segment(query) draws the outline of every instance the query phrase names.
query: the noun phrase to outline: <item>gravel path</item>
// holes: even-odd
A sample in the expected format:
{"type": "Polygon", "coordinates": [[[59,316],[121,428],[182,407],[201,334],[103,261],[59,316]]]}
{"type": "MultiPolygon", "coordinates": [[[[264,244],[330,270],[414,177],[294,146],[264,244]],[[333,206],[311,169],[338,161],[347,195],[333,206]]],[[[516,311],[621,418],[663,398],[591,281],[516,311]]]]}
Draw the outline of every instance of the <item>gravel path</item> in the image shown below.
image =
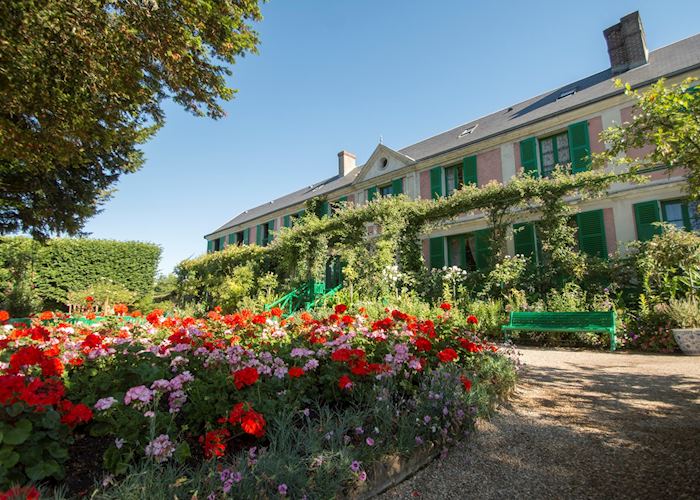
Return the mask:
{"type": "Polygon", "coordinates": [[[447,456],[434,462],[414,476],[380,497],[384,499],[410,498],[449,499],[484,498],[642,498],[657,499],[700,498],[700,357],[535,349],[521,350],[524,365],[516,394],[492,420],[481,422],[473,439],[452,449],[447,456]]]}

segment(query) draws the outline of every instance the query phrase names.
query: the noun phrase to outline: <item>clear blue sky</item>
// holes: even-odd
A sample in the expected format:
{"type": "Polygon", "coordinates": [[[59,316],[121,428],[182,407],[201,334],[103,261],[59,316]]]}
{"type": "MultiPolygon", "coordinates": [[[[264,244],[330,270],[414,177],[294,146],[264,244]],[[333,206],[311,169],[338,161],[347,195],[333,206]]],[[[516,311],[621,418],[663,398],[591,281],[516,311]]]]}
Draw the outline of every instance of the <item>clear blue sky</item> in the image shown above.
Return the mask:
{"type": "Polygon", "coordinates": [[[263,6],[264,20],[257,26],[261,37],[260,55],[244,58],[235,65],[231,85],[239,90],[236,99],[225,104],[228,116],[218,121],[194,117],[166,102],[167,122],[154,139],[144,146],[146,163],[140,172],[123,177],[113,198],[85,228],[93,237],[156,242],[164,248],[160,270],[169,273],[180,260],[205,252],[204,236],[241,211],[337,173],[337,152],[344,148],[357,154],[359,164],[364,163],[382,135],[386,145],[397,149],[520,101],[607,68],[609,63],[602,31],[633,10],[640,11],[651,51],[700,31],[700,1],[663,1],[591,0],[573,3],[559,1],[521,2],[462,0],[357,0],[351,1],[273,0],[263,6]]]}

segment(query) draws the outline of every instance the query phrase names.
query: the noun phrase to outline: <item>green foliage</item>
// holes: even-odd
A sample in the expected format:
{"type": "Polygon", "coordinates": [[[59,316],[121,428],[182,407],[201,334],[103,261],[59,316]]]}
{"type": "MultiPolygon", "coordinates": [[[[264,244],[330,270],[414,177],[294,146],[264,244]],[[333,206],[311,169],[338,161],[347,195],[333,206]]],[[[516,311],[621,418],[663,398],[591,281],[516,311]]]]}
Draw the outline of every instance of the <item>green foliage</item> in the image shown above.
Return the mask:
{"type": "Polygon", "coordinates": [[[633,246],[636,251],[632,259],[632,265],[636,269],[641,287],[647,301],[652,305],[669,301],[670,299],[696,295],[700,282],[700,237],[697,233],[680,230],[674,226],[665,224],[663,233],[646,242],[637,242],[633,246]]]}
{"type": "Polygon", "coordinates": [[[661,310],[668,316],[674,327],[683,329],[700,328],[700,302],[691,297],[684,299],[671,299],[667,305],[661,310]]]}
{"type": "Polygon", "coordinates": [[[100,307],[102,314],[107,315],[112,313],[111,305],[120,304],[133,304],[136,294],[120,284],[115,283],[110,280],[102,279],[84,289],[76,291],[69,291],[65,302],[70,305],[85,305],[87,297],[93,297],[95,305],[100,307]]]}
{"type": "Polygon", "coordinates": [[[261,19],[257,0],[241,0],[234,3],[209,0],[191,2],[50,0],[46,1],[13,0],[0,4],[0,35],[3,57],[0,92],[3,108],[0,114],[0,183],[3,187],[3,204],[0,213],[0,234],[21,230],[43,238],[51,232],[77,234],[87,218],[95,214],[120,176],[138,170],[144,161],[138,145],[148,140],[166,120],[161,101],[168,97],[195,115],[216,118],[225,116],[220,101],[232,99],[235,91],[227,86],[226,77],[232,74],[229,66],[247,53],[255,53],[258,39],[250,24],[261,19]]]}
{"type": "Polygon", "coordinates": [[[38,301],[42,301],[45,308],[69,304],[68,292],[84,293],[89,287],[97,286],[101,283],[111,283],[142,297],[151,293],[161,251],[160,247],[151,243],[82,239],[53,239],[44,244],[37,243],[28,238],[18,237],[2,237],[0,241],[0,267],[3,279],[2,302],[15,316],[37,311],[38,301]],[[31,290],[20,295],[17,290],[31,290]],[[16,299],[18,295],[25,297],[21,302],[16,299]]]}
{"type": "MultiPolygon", "coordinates": [[[[594,156],[594,164],[602,165],[608,162],[613,162],[632,167],[636,171],[662,166],[668,170],[679,168],[689,169],[688,182],[689,193],[693,199],[700,199],[700,93],[697,87],[690,89],[697,82],[697,78],[688,78],[681,83],[668,86],[663,78],[644,91],[633,90],[629,84],[624,85],[626,95],[635,98],[634,118],[632,122],[608,128],[601,136],[608,146],[605,152],[594,156]],[[627,155],[627,150],[641,148],[649,145],[654,146],[653,150],[642,158],[634,158],[627,155]]],[[[617,85],[622,88],[622,82],[618,80],[617,85]]]]}

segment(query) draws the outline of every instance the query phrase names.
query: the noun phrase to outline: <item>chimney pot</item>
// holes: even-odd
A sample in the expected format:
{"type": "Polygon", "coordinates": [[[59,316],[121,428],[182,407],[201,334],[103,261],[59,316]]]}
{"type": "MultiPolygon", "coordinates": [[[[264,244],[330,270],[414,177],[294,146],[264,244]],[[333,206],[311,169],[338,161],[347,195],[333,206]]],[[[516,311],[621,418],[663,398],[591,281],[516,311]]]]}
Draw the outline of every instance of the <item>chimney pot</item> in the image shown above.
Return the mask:
{"type": "Polygon", "coordinates": [[[349,173],[356,168],[356,156],[348,151],[343,150],[338,153],[338,170],[339,176],[343,177],[349,173]]]}
{"type": "Polygon", "coordinates": [[[611,69],[613,76],[647,63],[648,61],[648,52],[645,35],[639,12],[636,11],[621,18],[619,23],[606,29],[603,33],[608,47],[608,52],[611,64],[611,69]]]}

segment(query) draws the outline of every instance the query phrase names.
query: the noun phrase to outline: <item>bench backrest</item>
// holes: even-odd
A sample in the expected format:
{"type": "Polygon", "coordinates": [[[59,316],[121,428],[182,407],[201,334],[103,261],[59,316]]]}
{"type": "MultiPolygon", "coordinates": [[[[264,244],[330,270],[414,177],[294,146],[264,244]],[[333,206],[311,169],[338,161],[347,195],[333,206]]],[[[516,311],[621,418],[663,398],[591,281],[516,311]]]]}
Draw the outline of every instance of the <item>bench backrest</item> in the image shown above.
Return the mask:
{"type": "Polygon", "coordinates": [[[603,328],[614,328],[615,324],[615,311],[609,311],[605,312],[510,312],[510,326],[524,326],[531,327],[535,326],[555,328],[557,327],[566,328],[586,327],[603,328]]]}

